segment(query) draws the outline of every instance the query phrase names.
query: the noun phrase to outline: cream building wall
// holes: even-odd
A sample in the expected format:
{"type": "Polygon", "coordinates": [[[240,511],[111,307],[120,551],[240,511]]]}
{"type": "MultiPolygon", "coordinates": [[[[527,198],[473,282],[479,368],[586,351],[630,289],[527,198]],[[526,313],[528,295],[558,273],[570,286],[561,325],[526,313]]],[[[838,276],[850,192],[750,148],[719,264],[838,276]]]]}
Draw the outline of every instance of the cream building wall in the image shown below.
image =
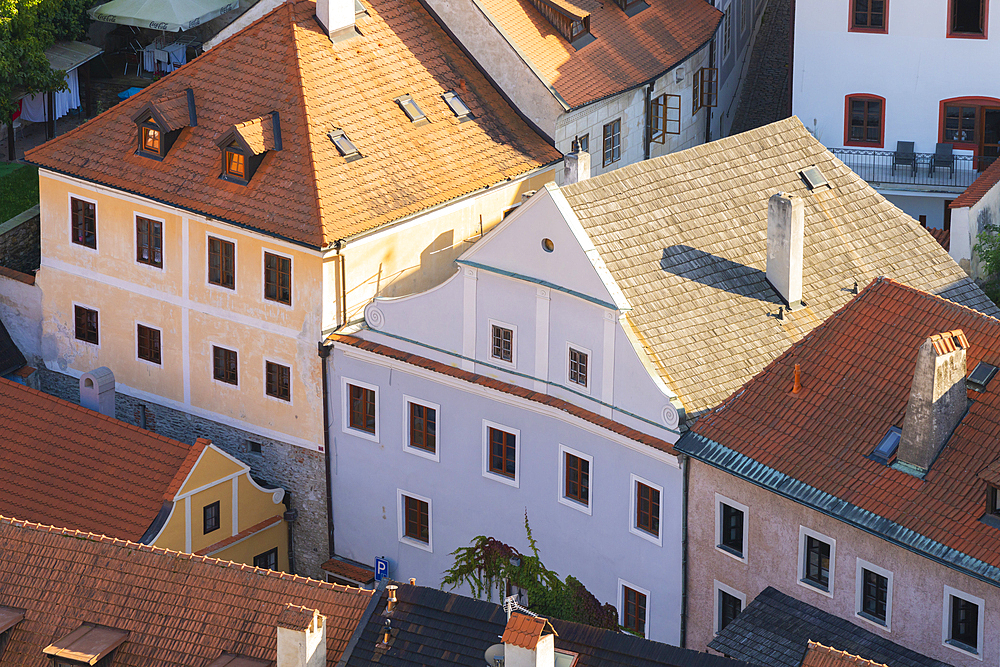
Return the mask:
{"type": "Polygon", "coordinates": [[[863,629],[932,658],[957,666],[996,665],[1000,656],[1000,588],[943,565],[696,460],[689,458],[687,617],[686,647],[704,651],[715,635],[718,583],[744,596],[747,605],[768,586],[822,610],[848,620],[863,629]],[[943,642],[945,586],[985,601],[979,612],[984,621],[979,656],[974,655],[943,642]],[[835,541],[832,566],[832,590],[830,595],[799,581],[800,531],[803,526],[835,541]],[[857,615],[859,560],[892,573],[888,628],[857,615]],[[744,561],[718,548],[716,515],[718,496],[746,506],[744,561]]]}

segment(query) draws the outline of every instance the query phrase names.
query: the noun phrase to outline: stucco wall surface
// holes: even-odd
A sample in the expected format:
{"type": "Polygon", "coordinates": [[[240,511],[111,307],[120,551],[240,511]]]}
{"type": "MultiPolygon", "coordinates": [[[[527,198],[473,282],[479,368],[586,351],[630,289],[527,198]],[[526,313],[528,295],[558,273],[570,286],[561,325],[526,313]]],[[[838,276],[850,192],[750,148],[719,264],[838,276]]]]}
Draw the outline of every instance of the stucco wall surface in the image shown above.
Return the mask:
{"type": "Polygon", "coordinates": [[[987,225],[1000,225],[1000,183],[992,187],[974,206],[952,210],[951,254],[974,278],[981,279],[985,277],[977,255],[972,252],[972,248],[978,243],[978,236],[983,233],[987,225]]]}
{"type": "Polygon", "coordinates": [[[602,603],[609,602],[619,608],[619,578],[648,591],[649,638],[675,643],[679,640],[680,582],[681,471],[672,456],[642,445],[627,446],[619,437],[558,410],[419,370],[337,344],[330,362],[337,379],[330,392],[333,423],[332,478],[337,554],[369,564],[379,555],[391,560],[390,576],[402,581],[414,576],[420,584],[437,586],[453,560],[450,553],[481,535],[493,536],[523,551],[529,551],[523,524],[526,511],[545,566],[561,574],[577,577],[602,603]],[[404,446],[405,417],[408,400],[437,404],[437,461],[404,446]],[[661,487],[661,538],[654,541],[633,532],[632,474],[661,487]],[[345,389],[350,382],[378,387],[377,443],[351,429],[345,417],[345,389]],[[515,486],[486,471],[484,441],[487,423],[516,434],[518,466],[515,486]],[[592,459],[590,512],[562,498],[561,445],[592,459]],[[401,493],[430,502],[430,545],[419,545],[402,536],[401,493]]]}
{"type": "Polygon", "coordinates": [[[37,366],[41,365],[42,301],[42,290],[36,285],[30,285],[15,279],[0,275],[0,318],[11,337],[30,365],[37,366]]]}
{"type": "Polygon", "coordinates": [[[747,482],[691,458],[689,486],[688,621],[687,647],[704,650],[713,637],[716,610],[715,581],[744,594],[748,605],[768,585],[820,609],[849,620],[860,627],[930,657],[958,666],[992,665],[1000,658],[1000,588],[973,578],[747,482]],[[945,585],[984,600],[984,642],[977,657],[943,642],[945,585]],[[831,596],[799,581],[800,528],[805,526],[835,541],[831,596]],[[892,572],[891,614],[888,628],[857,615],[858,559],[892,572]],[[716,493],[747,507],[745,563],[717,547],[716,493]]]}

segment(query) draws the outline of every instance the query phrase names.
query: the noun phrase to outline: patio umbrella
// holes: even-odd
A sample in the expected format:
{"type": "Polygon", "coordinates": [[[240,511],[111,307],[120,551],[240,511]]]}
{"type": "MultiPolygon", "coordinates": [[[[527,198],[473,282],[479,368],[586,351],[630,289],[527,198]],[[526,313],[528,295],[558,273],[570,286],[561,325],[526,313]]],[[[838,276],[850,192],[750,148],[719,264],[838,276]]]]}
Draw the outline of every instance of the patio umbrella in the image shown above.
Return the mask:
{"type": "Polygon", "coordinates": [[[218,16],[238,8],[239,0],[112,0],[89,10],[89,14],[94,20],[173,32],[188,30],[218,16]]]}

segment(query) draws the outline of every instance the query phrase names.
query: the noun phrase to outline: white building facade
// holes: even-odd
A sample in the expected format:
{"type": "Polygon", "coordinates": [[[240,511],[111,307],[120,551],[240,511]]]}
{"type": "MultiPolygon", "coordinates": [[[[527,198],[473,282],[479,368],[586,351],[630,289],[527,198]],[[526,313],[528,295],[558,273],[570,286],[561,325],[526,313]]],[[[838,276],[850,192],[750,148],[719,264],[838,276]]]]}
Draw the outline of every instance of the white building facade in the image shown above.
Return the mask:
{"type": "Polygon", "coordinates": [[[991,33],[989,22],[990,0],[850,0],[846,2],[797,2],[795,8],[792,110],[822,143],[893,203],[929,228],[951,228],[948,205],[997,157],[1000,147],[1000,81],[992,72],[1000,58],[1000,39],[991,33]]]}
{"type": "Polygon", "coordinates": [[[491,536],[530,554],[523,524],[526,512],[544,564],[561,576],[574,575],[602,602],[617,606],[620,622],[657,641],[679,643],[683,579],[681,572],[683,472],[671,445],[678,438],[681,415],[625,319],[629,306],[557,188],[548,184],[456,262],[460,268],[451,279],[424,293],[396,299],[377,299],[365,309],[365,326],[350,335],[334,336],[329,359],[333,520],[337,555],[367,564],[385,556],[392,578],[438,585],[453,562],[452,552],[480,535],[491,536]]]}

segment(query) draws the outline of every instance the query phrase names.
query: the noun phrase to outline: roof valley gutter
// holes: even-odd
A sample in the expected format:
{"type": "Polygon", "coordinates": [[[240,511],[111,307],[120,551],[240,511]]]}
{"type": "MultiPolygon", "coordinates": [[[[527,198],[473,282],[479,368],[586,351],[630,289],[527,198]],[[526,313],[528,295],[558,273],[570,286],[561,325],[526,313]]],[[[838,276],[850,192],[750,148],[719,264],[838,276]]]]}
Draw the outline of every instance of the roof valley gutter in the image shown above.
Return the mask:
{"type": "Polygon", "coordinates": [[[152,196],[112,185],[40,163],[25,159],[25,162],[45,170],[99,186],[124,193],[151,201],[180,210],[195,214],[211,221],[217,221],[232,225],[236,227],[268,236],[311,250],[322,251],[324,246],[306,242],[271,232],[243,223],[238,222],[152,196]]]}
{"type": "MultiPolygon", "coordinates": [[[[550,145],[555,146],[555,140],[524,114],[521,110],[511,99],[506,92],[493,78],[459,39],[431,6],[427,0],[417,0],[430,15],[438,25],[459,48],[469,60],[521,119],[534,131],[546,140],[550,145]]],[[[483,13],[485,18],[495,27],[497,26],[482,9],[477,2],[473,0],[474,4],[483,13]]],[[[568,109],[568,105],[556,94],[557,98],[564,107],[568,109]]],[[[534,71],[530,64],[524,63],[534,71]]],[[[544,79],[539,77],[544,84],[544,79]]]]}
{"type": "Polygon", "coordinates": [[[797,484],[815,495],[830,496],[844,506],[873,516],[891,526],[895,532],[911,533],[940,548],[951,551],[1000,573],[1000,568],[974,558],[872,512],[849,503],[790,477],[751,458],[688,430],[673,447],[688,458],[688,465],[694,459],[791,501],[827,516],[960,573],[996,587],[1000,588],[1000,576],[993,578],[974,571],[882,532],[796,496],[772,483],[775,478],[797,484]],[[702,454],[695,454],[691,449],[705,450],[705,443],[724,451],[727,465],[710,459],[702,454]],[[742,471],[756,469],[766,474],[771,483],[756,479],[742,472],[736,472],[737,468],[742,471]]]}

